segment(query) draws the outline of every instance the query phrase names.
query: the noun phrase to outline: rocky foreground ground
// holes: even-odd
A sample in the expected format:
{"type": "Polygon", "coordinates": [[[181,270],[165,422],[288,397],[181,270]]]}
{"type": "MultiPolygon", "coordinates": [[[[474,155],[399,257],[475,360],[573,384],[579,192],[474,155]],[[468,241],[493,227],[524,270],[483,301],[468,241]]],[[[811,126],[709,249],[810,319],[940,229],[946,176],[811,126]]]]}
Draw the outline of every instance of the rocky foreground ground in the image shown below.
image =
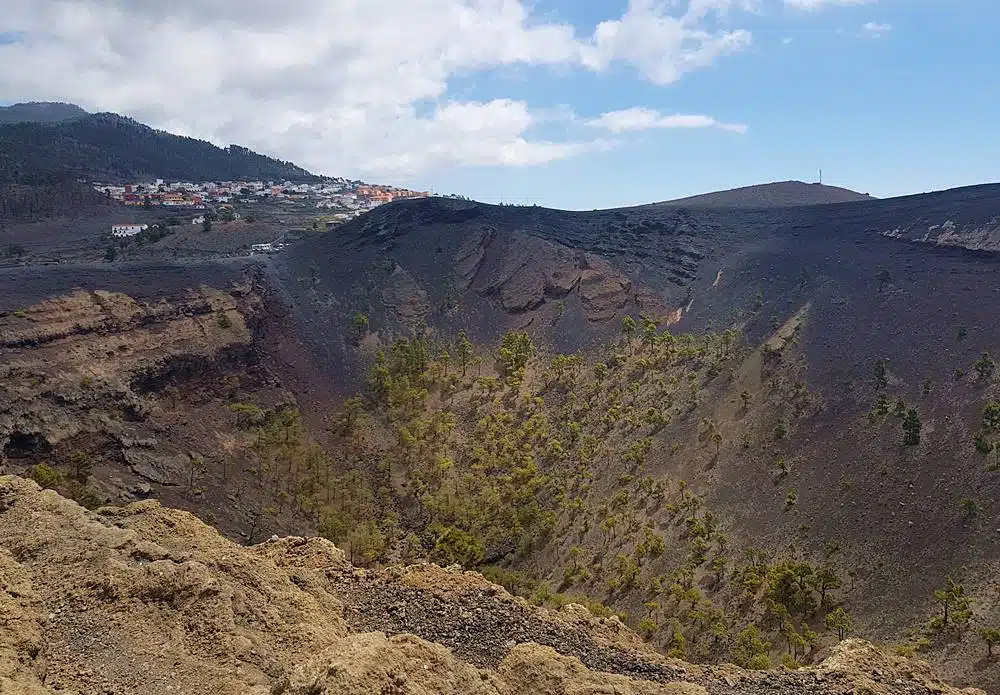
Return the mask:
{"type": "Polygon", "coordinates": [[[165,693],[192,694],[337,695],[610,693],[622,695],[729,693],[982,693],[976,690],[956,690],[939,683],[922,663],[889,656],[863,641],[846,640],[820,666],[791,672],[748,672],[732,667],[700,667],[659,656],[615,619],[598,619],[577,605],[558,612],[534,608],[473,573],[424,565],[368,571],[350,566],[339,549],[323,539],[276,538],[249,548],[234,544],[190,514],[147,501],[91,512],[21,477],[0,477],[0,691],[3,695],[165,693]]]}

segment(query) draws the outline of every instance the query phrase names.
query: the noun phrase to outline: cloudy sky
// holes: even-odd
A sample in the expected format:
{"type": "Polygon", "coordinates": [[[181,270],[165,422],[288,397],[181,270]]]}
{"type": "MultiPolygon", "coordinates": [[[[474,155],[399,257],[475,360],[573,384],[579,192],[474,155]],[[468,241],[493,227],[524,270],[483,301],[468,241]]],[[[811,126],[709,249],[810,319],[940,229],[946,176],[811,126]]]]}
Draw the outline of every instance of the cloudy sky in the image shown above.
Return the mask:
{"type": "Polygon", "coordinates": [[[883,196],[1000,179],[1000,49],[994,37],[1000,16],[997,0],[379,0],[0,0],[0,103],[63,99],[93,110],[115,111],[164,129],[225,144],[236,142],[324,173],[475,197],[583,209],[651,201],[771,180],[814,179],[822,166],[826,181],[883,196]]]}

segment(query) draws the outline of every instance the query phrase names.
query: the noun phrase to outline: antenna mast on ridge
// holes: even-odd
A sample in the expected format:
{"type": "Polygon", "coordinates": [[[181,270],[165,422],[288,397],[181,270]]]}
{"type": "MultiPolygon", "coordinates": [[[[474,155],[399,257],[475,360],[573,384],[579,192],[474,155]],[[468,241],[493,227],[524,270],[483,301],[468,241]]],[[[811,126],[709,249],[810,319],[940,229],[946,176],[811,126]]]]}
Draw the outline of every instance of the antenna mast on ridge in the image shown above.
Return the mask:
{"type": "Polygon", "coordinates": [[[823,180],[823,171],[820,167],[819,172],[819,183],[822,184],[823,180]]]}

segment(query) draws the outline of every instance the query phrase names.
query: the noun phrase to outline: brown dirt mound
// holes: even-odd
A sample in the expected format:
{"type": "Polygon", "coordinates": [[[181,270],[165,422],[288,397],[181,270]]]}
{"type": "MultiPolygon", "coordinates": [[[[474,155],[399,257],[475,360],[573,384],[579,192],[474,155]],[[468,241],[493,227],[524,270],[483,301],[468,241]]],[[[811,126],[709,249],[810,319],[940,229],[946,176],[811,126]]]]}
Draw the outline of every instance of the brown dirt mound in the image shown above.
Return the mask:
{"type": "MultiPolygon", "coordinates": [[[[468,693],[494,695],[616,692],[625,695],[720,693],[958,693],[934,681],[925,667],[888,657],[863,642],[846,642],[820,668],[784,673],[747,673],[734,668],[702,669],[659,657],[650,651],[627,652],[628,640],[588,629],[586,620],[530,608],[473,574],[428,567],[364,572],[350,567],[339,550],[323,539],[277,538],[248,549],[234,544],[190,514],[149,501],[91,512],[25,479],[9,476],[0,478],[0,693],[35,695],[61,693],[190,693],[319,695],[468,693]],[[370,625],[357,624],[359,595],[372,605],[383,605],[408,590],[404,611],[424,618],[409,625],[417,635],[373,633],[370,625]],[[516,618],[518,628],[496,652],[495,664],[482,664],[445,645],[480,639],[476,620],[508,628],[516,618]],[[457,605],[458,617],[434,644],[435,624],[457,605]],[[519,636],[540,635],[551,643],[544,647],[519,636]]],[[[475,643],[464,650],[476,657],[475,643]]]]}

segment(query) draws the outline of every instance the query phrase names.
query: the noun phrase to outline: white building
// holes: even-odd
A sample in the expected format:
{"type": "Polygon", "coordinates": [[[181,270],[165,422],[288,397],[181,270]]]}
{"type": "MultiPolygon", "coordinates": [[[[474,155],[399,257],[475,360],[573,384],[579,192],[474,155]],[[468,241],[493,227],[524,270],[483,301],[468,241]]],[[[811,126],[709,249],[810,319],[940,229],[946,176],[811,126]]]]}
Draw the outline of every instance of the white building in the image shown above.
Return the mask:
{"type": "Polygon", "coordinates": [[[147,224],[125,224],[123,225],[113,225],[111,231],[113,237],[120,238],[132,237],[149,228],[147,224]]]}
{"type": "Polygon", "coordinates": [[[204,224],[205,220],[205,216],[199,216],[192,219],[192,225],[200,225],[204,224]]]}

